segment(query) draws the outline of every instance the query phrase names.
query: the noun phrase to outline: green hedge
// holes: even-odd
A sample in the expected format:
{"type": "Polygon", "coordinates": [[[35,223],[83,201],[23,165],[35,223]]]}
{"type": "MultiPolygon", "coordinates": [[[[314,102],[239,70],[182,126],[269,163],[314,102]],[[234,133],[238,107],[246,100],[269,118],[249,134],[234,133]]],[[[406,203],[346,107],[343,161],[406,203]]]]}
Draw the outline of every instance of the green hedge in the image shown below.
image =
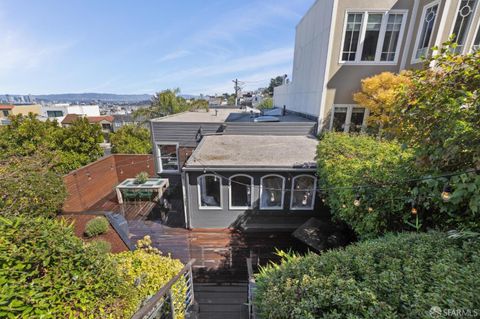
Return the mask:
{"type": "Polygon", "coordinates": [[[101,216],[98,216],[88,221],[85,226],[85,235],[90,238],[91,237],[97,236],[103,234],[107,232],[109,227],[109,222],[105,217],[101,216]]]}
{"type": "Polygon", "coordinates": [[[117,318],[125,303],[124,293],[127,286],[123,282],[118,276],[114,262],[106,255],[95,249],[88,249],[79,238],[75,236],[71,226],[67,226],[64,222],[42,218],[34,218],[18,217],[9,219],[0,217],[0,283],[1,287],[0,302],[0,317],[43,318],[84,318],[113,317],[117,318]]]}
{"type": "Polygon", "coordinates": [[[262,318],[369,318],[373,319],[388,318],[429,318],[429,311],[434,305],[443,309],[480,309],[478,290],[480,286],[480,243],[479,239],[450,239],[444,233],[434,232],[430,233],[406,233],[398,235],[387,234],[385,237],[352,245],[343,250],[329,251],[321,255],[311,254],[304,257],[294,256],[287,257],[281,265],[272,265],[264,268],[257,277],[257,287],[255,303],[262,318]]]}
{"type": "Polygon", "coordinates": [[[410,185],[403,184],[392,187],[374,187],[353,189],[349,188],[364,185],[379,185],[408,179],[419,175],[415,168],[413,155],[412,151],[403,149],[401,145],[394,141],[381,141],[366,135],[350,135],[342,133],[326,133],[319,142],[317,153],[318,162],[319,188],[329,189],[324,195],[326,204],[330,207],[333,217],[348,223],[360,237],[374,237],[389,231],[401,230],[408,227],[406,223],[411,217],[410,208],[406,198],[410,197],[410,185]],[[361,204],[355,207],[354,202],[358,195],[361,204]]]}

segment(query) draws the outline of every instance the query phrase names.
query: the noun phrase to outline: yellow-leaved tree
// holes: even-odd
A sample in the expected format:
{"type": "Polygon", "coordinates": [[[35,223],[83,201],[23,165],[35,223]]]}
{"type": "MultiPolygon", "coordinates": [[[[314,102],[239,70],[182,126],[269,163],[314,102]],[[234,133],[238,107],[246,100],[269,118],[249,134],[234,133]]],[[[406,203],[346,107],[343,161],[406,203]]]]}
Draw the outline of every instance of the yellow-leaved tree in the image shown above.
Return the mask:
{"type": "Polygon", "coordinates": [[[383,72],[374,76],[366,78],[361,81],[361,91],[354,94],[353,98],[355,102],[369,110],[368,125],[378,131],[378,135],[381,136],[384,131],[394,130],[388,125],[391,120],[392,113],[399,90],[401,87],[410,83],[408,72],[403,72],[399,74],[395,74],[390,72],[383,72]]]}

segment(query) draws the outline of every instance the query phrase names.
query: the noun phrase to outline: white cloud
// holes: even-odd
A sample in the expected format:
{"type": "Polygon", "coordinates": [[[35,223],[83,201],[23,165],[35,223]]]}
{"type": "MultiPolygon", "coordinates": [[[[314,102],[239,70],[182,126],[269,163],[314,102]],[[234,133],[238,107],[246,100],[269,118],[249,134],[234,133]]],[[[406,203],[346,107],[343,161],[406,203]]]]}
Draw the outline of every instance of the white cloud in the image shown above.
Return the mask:
{"type": "Polygon", "coordinates": [[[184,57],[185,57],[191,54],[191,52],[187,50],[178,50],[168,53],[156,61],[159,63],[174,60],[184,57]]]}

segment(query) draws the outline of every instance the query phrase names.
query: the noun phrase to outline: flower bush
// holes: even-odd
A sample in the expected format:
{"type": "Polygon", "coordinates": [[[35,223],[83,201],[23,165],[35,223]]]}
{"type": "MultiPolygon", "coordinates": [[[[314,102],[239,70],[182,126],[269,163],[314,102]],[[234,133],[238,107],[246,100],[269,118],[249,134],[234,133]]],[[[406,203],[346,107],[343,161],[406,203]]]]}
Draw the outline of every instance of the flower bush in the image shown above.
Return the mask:
{"type": "Polygon", "coordinates": [[[85,235],[90,238],[91,237],[97,236],[101,234],[103,234],[107,232],[109,227],[109,222],[105,217],[101,216],[98,216],[88,221],[85,226],[85,235]]]}
{"type": "Polygon", "coordinates": [[[430,309],[434,306],[451,309],[480,309],[480,300],[477,296],[480,285],[480,239],[453,239],[442,233],[418,233],[389,234],[382,238],[351,245],[342,250],[332,250],[321,255],[311,254],[303,257],[292,255],[286,257],[280,265],[270,265],[263,269],[257,277],[257,286],[255,304],[262,318],[369,318],[373,319],[390,318],[428,318],[430,309]]]}

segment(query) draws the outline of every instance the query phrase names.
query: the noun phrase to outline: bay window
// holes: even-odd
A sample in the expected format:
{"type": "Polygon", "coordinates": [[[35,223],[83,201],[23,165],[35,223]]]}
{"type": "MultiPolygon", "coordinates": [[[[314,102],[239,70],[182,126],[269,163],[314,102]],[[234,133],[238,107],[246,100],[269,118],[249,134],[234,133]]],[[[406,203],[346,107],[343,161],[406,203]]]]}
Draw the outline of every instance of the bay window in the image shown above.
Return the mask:
{"type": "Polygon", "coordinates": [[[266,175],[261,178],[260,195],[260,209],[283,209],[284,196],[285,190],[285,178],[279,175],[266,175]]]}
{"type": "Polygon", "coordinates": [[[414,52],[414,56],[413,63],[420,61],[421,58],[427,56],[434,27],[439,6],[439,2],[434,2],[424,7],[422,14],[421,23],[421,31],[416,41],[416,48],[414,52]]]}
{"type": "Polygon", "coordinates": [[[454,41],[457,45],[454,52],[458,53],[463,53],[466,40],[469,28],[473,18],[476,4],[476,0],[461,0],[458,7],[457,14],[455,22],[452,33],[454,36],[453,43],[454,41]]]}
{"type": "Polygon", "coordinates": [[[347,63],[395,63],[398,57],[401,39],[406,19],[406,12],[401,10],[393,10],[386,12],[348,12],[346,16],[342,45],[341,62],[347,63]]]}
{"type": "Polygon", "coordinates": [[[221,181],[220,177],[216,176],[212,174],[207,174],[198,177],[197,182],[199,205],[199,209],[222,209],[221,181]]]}
{"type": "Polygon", "coordinates": [[[362,107],[355,105],[334,105],[331,117],[330,130],[334,131],[343,132],[361,132],[365,129],[366,125],[366,120],[368,116],[368,110],[362,107]]]}
{"type": "Polygon", "coordinates": [[[179,172],[178,149],[178,144],[174,143],[158,143],[156,146],[157,160],[159,167],[159,173],[166,172],[179,172]]]}
{"type": "Polygon", "coordinates": [[[310,175],[300,175],[293,178],[292,182],[291,201],[291,210],[310,210],[314,208],[316,189],[316,178],[310,175]]]}
{"type": "Polygon", "coordinates": [[[252,198],[253,200],[253,177],[246,175],[236,175],[231,177],[229,181],[230,203],[230,209],[251,209],[253,206],[252,198]]]}

